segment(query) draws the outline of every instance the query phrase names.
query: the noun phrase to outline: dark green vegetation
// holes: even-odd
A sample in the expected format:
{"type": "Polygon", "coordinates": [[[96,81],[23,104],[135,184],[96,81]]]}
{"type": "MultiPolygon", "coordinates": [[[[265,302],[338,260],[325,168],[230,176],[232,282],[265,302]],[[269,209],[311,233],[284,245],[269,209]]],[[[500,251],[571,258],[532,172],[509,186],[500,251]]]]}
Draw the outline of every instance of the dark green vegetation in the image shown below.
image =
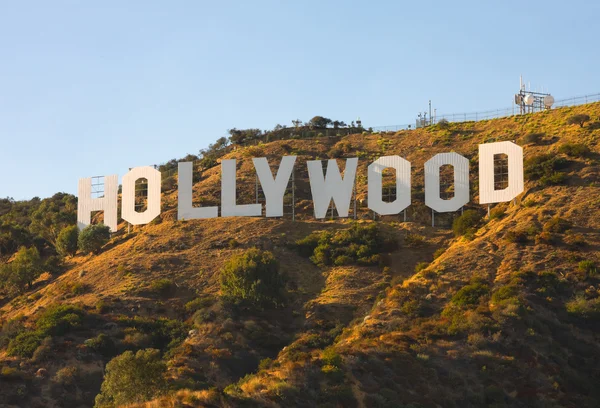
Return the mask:
{"type": "Polygon", "coordinates": [[[96,224],[94,225],[90,225],[84,228],[78,235],[78,248],[85,253],[98,253],[103,246],[110,240],[110,231],[109,227],[102,224],[96,224]]]}
{"type": "Polygon", "coordinates": [[[96,407],[111,407],[145,401],[165,393],[167,389],[166,374],[166,364],[162,361],[159,351],[155,349],[140,350],[135,353],[128,351],[112,359],[106,366],[105,378],[101,388],[101,392],[96,398],[96,407]]]}
{"type": "Polygon", "coordinates": [[[314,233],[296,242],[299,251],[310,258],[315,264],[322,266],[339,266],[356,264],[361,265],[376,265],[380,263],[382,253],[394,250],[398,244],[392,236],[387,235],[375,224],[363,225],[355,223],[348,229],[338,231],[333,233],[329,231],[323,231],[319,233],[314,233]]]}
{"type": "Polygon", "coordinates": [[[221,275],[221,293],[226,301],[246,307],[262,307],[271,306],[276,307],[283,304],[285,297],[285,277],[280,273],[278,262],[270,251],[263,251],[253,248],[242,254],[234,256],[226,263],[221,275]]]}

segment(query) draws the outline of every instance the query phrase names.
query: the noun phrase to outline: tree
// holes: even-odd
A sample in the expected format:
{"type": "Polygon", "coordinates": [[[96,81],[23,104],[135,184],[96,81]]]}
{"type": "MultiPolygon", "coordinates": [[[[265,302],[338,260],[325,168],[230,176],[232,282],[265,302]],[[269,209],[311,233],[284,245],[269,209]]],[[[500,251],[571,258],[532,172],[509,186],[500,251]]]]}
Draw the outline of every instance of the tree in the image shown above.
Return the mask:
{"type": "Polygon", "coordinates": [[[78,245],[79,230],[77,225],[71,225],[73,226],[68,226],[62,229],[57,238],[56,243],[56,249],[59,254],[64,257],[69,256],[73,256],[76,254],[78,245]]]}
{"type": "Polygon", "coordinates": [[[98,253],[102,247],[110,240],[110,230],[108,226],[101,224],[97,224],[95,225],[90,225],[86,227],[79,233],[78,242],[78,246],[81,251],[85,253],[98,253]]]}
{"type": "Polygon", "coordinates": [[[150,400],[166,392],[167,384],[165,376],[166,372],[166,364],[161,360],[159,350],[155,349],[138,350],[135,354],[131,351],[127,351],[111,360],[106,366],[106,371],[100,394],[96,398],[95,407],[109,407],[140,403],[150,400]]]}
{"type": "Polygon", "coordinates": [[[481,221],[481,215],[477,211],[473,210],[467,210],[460,216],[455,219],[453,223],[453,229],[455,236],[459,236],[463,235],[472,234],[475,232],[481,221]]]}
{"type": "Polygon", "coordinates": [[[333,123],[331,119],[320,116],[315,116],[310,120],[308,124],[313,128],[326,128],[329,124],[333,123]]]}
{"type": "Polygon", "coordinates": [[[578,124],[582,129],[586,121],[590,121],[590,116],[586,114],[577,114],[572,116],[567,119],[567,124],[578,124]]]}
{"type": "Polygon", "coordinates": [[[255,307],[262,307],[268,305],[278,306],[282,303],[285,283],[283,276],[279,272],[279,264],[271,252],[252,248],[244,253],[233,257],[226,264],[221,274],[221,292],[226,301],[237,304],[255,307]]]}
{"type": "Polygon", "coordinates": [[[234,128],[227,131],[230,135],[229,141],[230,140],[232,144],[242,145],[250,141],[258,139],[262,136],[263,132],[259,129],[238,129],[234,128]]]}
{"type": "Polygon", "coordinates": [[[26,285],[30,287],[32,286],[34,280],[39,277],[42,271],[42,262],[38,250],[34,247],[29,248],[21,247],[16,254],[11,266],[12,272],[17,285],[20,289],[22,291],[26,285]]]}

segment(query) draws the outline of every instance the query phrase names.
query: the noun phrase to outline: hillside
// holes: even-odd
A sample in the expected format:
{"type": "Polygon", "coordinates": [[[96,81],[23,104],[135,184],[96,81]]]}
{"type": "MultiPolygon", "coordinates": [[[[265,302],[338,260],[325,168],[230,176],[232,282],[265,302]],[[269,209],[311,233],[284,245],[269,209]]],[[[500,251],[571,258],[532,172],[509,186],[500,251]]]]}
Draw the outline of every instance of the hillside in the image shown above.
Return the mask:
{"type": "MultiPolygon", "coordinates": [[[[3,292],[0,302],[0,407],[67,407],[92,406],[101,389],[106,363],[126,350],[159,349],[161,360],[167,364],[168,390],[145,406],[278,407],[600,407],[600,324],[600,216],[600,103],[508,118],[433,126],[428,128],[390,133],[285,140],[228,149],[221,158],[238,158],[238,195],[240,203],[254,202],[256,184],[251,158],[265,156],[274,168],[283,155],[297,155],[295,179],[296,219],[230,218],[176,221],[177,194],[175,177],[163,181],[163,210],[160,217],[148,225],[128,230],[124,223],[98,254],[82,254],[65,258],[63,268],[47,272],[20,293],[3,292]],[[462,213],[436,215],[436,227],[431,227],[431,211],[423,203],[423,164],[436,153],[456,151],[471,161],[471,201],[464,213],[474,221],[467,229],[454,231],[449,227],[462,213]],[[272,253],[286,279],[283,300],[276,306],[248,308],[228,302],[222,295],[221,277],[230,260],[254,248],[272,253]],[[515,201],[495,206],[487,218],[487,206],[478,205],[477,144],[511,139],[525,148],[526,189],[515,201]],[[306,160],[358,157],[356,218],[314,220],[306,169],[306,160]],[[365,207],[367,166],[379,156],[398,154],[413,163],[413,202],[405,215],[376,217],[365,207]],[[588,114],[591,119],[582,127],[566,123],[575,114],[588,114]],[[338,255],[319,259],[318,250],[338,255]],[[355,254],[362,245],[370,257],[355,254]],[[369,233],[373,240],[361,241],[369,233]]],[[[58,196],[71,207],[35,206],[37,224],[13,224],[0,245],[8,263],[20,245],[34,245],[33,235],[19,243],[13,242],[23,229],[45,232],[42,214],[72,213],[72,203],[58,196]]],[[[220,167],[216,165],[196,174],[194,204],[219,205],[220,167]]],[[[39,248],[46,260],[51,256],[55,230],[39,248]]],[[[15,203],[6,206],[25,219],[33,219],[33,212],[19,212],[15,203]]],[[[60,225],[74,223],[68,216],[60,225]]]]}

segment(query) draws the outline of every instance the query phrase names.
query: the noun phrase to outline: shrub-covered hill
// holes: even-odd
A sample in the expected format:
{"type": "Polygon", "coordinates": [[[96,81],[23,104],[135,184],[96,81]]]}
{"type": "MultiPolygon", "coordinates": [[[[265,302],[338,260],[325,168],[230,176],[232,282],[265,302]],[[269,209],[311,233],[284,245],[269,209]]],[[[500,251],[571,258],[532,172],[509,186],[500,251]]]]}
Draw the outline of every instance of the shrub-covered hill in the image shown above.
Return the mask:
{"type": "MultiPolygon", "coordinates": [[[[275,165],[282,155],[296,154],[296,222],[286,215],[283,219],[246,218],[176,221],[176,179],[166,178],[163,184],[163,214],[147,226],[129,229],[124,225],[97,254],[65,255],[62,268],[37,267],[44,273],[32,284],[2,291],[0,303],[0,406],[60,407],[145,405],[152,406],[493,407],[594,407],[600,405],[597,385],[600,380],[599,204],[600,104],[593,104],[515,117],[472,123],[443,124],[420,130],[303,140],[293,139],[229,149],[221,158],[238,158],[239,202],[252,202],[256,186],[251,157],[265,156],[275,165]],[[357,219],[314,221],[306,176],[306,159],[360,157],[357,184],[357,219]],[[477,205],[477,144],[512,139],[525,148],[527,188],[514,202],[494,206],[487,218],[487,208],[477,205]],[[423,205],[423,163],[438,152],[456,151],[471,159],[472,201],[462,214],[436,215],[436,227],[431,227],[431,212],[423,205]],[[398,154],[413,162],[413,204],[404,215],[375,218],[361,203],[366,194],[366,166],[377,156],[398,154]],[[590,115],[583,127],[569,122],[576,113],[590,115]]],[[[205,205],[219,203],[220,169],[218,165],[195,174],[195,203],[205,205]]],[[[34,246],[33,242],[13,245],[4,258],[8,264],[20,263],[3,273],[26,270],[25,256],[13,254],[20,245],[34,246]]],[[[54,255],[52,240],[40,252],[41,262],[54,255]]],[[[29,229],[29,213],[19,221],[29,229]]]]}

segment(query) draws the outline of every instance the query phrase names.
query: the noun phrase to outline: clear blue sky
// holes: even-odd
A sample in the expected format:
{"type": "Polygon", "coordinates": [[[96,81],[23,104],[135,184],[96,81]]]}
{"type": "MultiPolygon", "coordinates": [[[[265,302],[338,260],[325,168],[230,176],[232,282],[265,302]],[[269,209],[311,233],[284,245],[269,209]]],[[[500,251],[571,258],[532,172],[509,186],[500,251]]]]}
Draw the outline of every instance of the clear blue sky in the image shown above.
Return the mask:
{"type": "Polygon", "coordinates": [[[278,123],[289,125],[294,118],[308,120],[316,114],[349,122],[360,116],[366,127],[412,123],[418,111],[425,110],[430,98],[440,114],[510,107],[521,74],[535,86],[546,86],[557,99],[600,91],[598,42],[600,5],[593,1],[454,1],[405,2],[395,1],[98,1],[0,1],[0,196],[18,199],[49,196],[58,191],[76,193],[78,177],[125,173],[129,167],[160,163],[198,151],[234,127],[270,129],[278,123]]]}

